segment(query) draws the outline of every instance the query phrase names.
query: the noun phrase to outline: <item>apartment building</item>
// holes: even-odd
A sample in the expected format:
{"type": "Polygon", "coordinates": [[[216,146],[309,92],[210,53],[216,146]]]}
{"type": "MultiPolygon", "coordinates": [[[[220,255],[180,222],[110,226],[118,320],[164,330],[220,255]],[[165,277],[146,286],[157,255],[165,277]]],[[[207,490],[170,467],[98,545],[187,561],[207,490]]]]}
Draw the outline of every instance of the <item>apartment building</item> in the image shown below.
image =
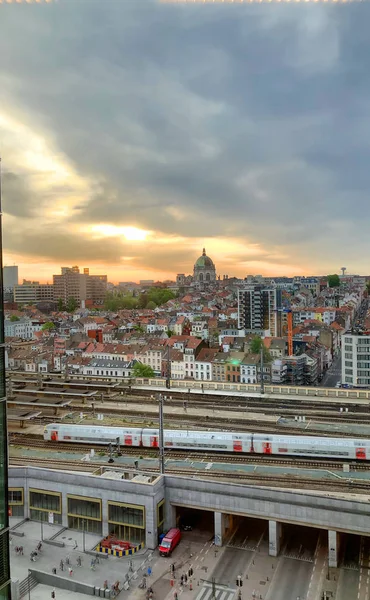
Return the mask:
{"type": "Polygon", "coordinates": [[[254,285],[252,284],[238,290],[238,325],[239,329],[243,329],[247,332],[263,336],[267,335],[275,337],[281,335],[281,313],[279,310],[282,306],[282,291],[274,286],[254,285]]]}
{"type": "Polygon", "coordinates": [[[370,334],[349,333],[345,333],[343,337],[344,339],[344,348],[342,345],[342,383],[357,387],[370,387],[370,334]]]}
{"type": "Polygon", "coordinates": [[[77,265],[73,267],[62,267],[60,275],[53,275],[54,291],[54,296],[55,300],[62,299],[63,303],[67,304],[70,299],[74,298],[80,306],[83,302],[89,304],[103,304],[107,290],[107,275],[90,275],[89,269],[85,268],[82,273],[77,265]]]}

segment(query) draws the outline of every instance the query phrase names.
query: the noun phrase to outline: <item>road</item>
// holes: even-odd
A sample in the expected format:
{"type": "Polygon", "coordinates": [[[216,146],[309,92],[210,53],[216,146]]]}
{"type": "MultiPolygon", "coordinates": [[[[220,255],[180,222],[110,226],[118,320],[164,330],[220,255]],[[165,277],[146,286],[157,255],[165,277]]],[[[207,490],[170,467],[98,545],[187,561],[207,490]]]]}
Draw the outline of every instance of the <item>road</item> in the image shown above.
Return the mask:
{"type": "Polygon", "coordinates": [[[339,353],[338,357],[335,358],[331,366],[326,373],[320,385],[324,387],[335,387],[336,383],[341,381],[341,354],[339,353]]]}
{"type": "Polygon", "coordinates": [[[336,600],[357,600],[358,596],[359,584],[359,570],[341,569],[339,577],[337,594],[336,596],[336,600]]]}
{"type": "Polygon", "coordinates": [[[215,577],[217,583],[229,586],[235,588],[237,575],[242,575],[251,560],[253,556],[253,552],[242,550],[235,548],[226,548],[225,552],[223,555],[221,564],[218,564],[213,574],[211,575],[215,577]]]}
{"type": "Polygon", "coordinates": [[[277,571],[265,600],[295,600],[298,598],[302,599],[306,598],[312,573],[313,567],[312,563],[303,561],[281,558],[279,564],[277,571]]]}

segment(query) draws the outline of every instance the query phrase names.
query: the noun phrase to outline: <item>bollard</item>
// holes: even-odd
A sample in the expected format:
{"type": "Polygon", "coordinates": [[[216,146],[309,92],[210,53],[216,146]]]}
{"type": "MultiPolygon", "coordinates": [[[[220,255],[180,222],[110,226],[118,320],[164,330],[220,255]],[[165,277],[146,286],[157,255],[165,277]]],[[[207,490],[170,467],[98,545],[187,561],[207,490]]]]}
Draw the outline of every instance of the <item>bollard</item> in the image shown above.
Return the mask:
{"type": "Polygon", "coordinates": [[[170,582],[170,586],[173,587],[174,585],[174,579],[171,579],[170,582]]]}

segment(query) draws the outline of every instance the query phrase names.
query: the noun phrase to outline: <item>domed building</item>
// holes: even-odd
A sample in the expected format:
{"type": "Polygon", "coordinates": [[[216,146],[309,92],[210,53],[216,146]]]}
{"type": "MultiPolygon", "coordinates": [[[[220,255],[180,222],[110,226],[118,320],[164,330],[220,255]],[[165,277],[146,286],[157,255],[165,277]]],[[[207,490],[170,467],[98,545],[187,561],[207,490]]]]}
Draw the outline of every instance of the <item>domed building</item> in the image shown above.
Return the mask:
{"type": "Polygon", "coordinates": [[[207,256],[205,248],[203,248],[203,252],[201,256],[197,260],[194,266],[193,282],[199,284],[204,284],[211,283],[216,281],[216,269],[214,264],[211,258],[207,256]]]}

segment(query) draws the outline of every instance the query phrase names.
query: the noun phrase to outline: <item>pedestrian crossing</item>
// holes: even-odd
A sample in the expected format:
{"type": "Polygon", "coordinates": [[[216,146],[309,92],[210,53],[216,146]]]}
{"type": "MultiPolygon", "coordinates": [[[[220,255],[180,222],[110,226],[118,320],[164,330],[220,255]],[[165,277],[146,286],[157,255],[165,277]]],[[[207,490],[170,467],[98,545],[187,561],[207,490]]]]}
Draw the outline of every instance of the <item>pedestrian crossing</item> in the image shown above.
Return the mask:
{"type": "Polygon", "coordinates": [[[213,591],[213,584],[205,583],[202,588],[197,595],[196,600],[233,600],[236,593],[234,590],[226,586],[216,584],[213,591]]]}

